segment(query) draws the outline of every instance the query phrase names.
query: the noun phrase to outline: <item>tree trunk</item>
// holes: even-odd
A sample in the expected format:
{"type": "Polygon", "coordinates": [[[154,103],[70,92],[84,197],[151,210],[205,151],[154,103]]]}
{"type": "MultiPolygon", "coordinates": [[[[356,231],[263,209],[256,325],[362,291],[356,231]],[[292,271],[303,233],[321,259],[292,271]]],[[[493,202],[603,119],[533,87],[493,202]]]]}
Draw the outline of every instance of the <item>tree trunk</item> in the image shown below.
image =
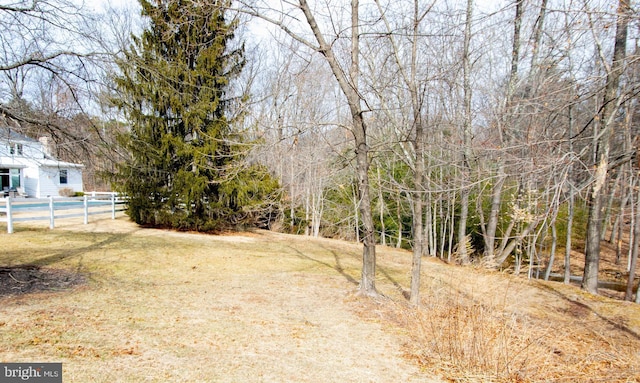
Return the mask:
{"type": "Polygon", "coordinates": [[[413,173],[414,189],[411,193],[413,232],[414,240],[411,275],[410,302],[415,305],[419,303],[419,293],[421,261],[425,247],[425,240],[431,233],[430,229],[428,236],[424,231],[423,207],[425,190],[423,185],[424,175],[424,128],[422,118],[422,100],[420,95],[416,76],[418,61],[418,40],[420,23],[426,13],[420,15],[418,0],[413,1],[413,22],[411,40],[411,60],[408,69],[401,60],[401,52],[394,38],[394,34],[386,17],[386,13],[380,2],[376,0],[375,2],[380,12],[380,18],[384,23],[388,33],[387,37],[393,49],[393,54],[400,76],[410,95],[412,116],[411,127],[411,133],[415,134],[412,142],[414,151],[414,160],[413,173]]]}
{"type": "MultiPolygon", "coordinates": [[[[614,226],[614,230],[616,231],[616,236],[615,240],[616,246],[616,259],[615,264],[619,265],[621,260],[623,239],[624,227],[624,219],[626,212],[626,207],[633,192],[633,186],[635,181],[632,176],[631,179],[624,182],[631,186],[622,190],[629,190],[625,194],[620,206],[620,210],[617,216],[616,223],[614,226]]],[[[633,213],[633,205],[632,207],[632,215],[633,213]]]]}
{"type": "Polygon", "coordinates": [[[377,169],[378,181],[379,185],[378,190],[378,195],[380,207],[379,212],[379,216],[381,228],[380,238],[381,240],[380,242],[382,246],[386,246],[386,234],[384,218],[385,209],[385,205],[384,196],[382,190],[382,180],[380,171],[380,167],[378,165],[377,169]]]}
{"type": "Polygon", "coordinates": [[[626,48],[628,16],[630,10],[628,0],[619,0],[618,4],[615,43],[612,64],[607,79],[599,128],[596,152],[594,178],[588,198],[588,215],[584,273],[581,288],[593,294],[598,294],[598,278],[600,254],[600,240],[601,236],[603,193],[607,177],[609,163],[610,139],[612,135],[613,123],[618,103],[616,101],[620,78],[622,74],[626,48]]]}
{"type": "Polygon", "coordinates": [[[486,228],[485,243],[485,257],[492,263],[495,259],[495,247],[497,227],[499,219],[500,205],[501,204],[502,190],[506,177],[504,173],[504,165],[500,165],[500,168],[498,172],[497,178],[492,190],[491,204],[489,216],[486,228]]]}
{"type": "MultiPolygon", "coordinates": [[[[565,244],[564,267],[564,284],[570,284],[571,272],[570,267],[571,261],[572,239],[572,230],[574,215],[574,205],[575,201],[574,192],[574,187],[572,182],[569,182],[569,191],[568,204],[566,237],[565,244]]],[[[573,114],[573,109],[570,104],[568,107],[568,136],[573,137],[573,127],[574,123],[573,114]]],[[[574,168],[570,162],[568,172],[569,178],[573,174],[572,169],[574,168]]],[[[569,152],[573,153],[573,142],[570,138],[569,143],[569,152]]]]}
{"type": "Polygon", "coordinates": [[[549,262],[545,271],[544,278],[545,281],[549,280],[549,278],[553,265],[555,259],[555,255],[557,243],[557,235],[556,224],[555,219],[551,224],[552,237],[552,241],[550,253],[549,262]]]}
{"type": "Polygon", "coordinates": [[[401,203],[402,199],[400,193],[398,193],[397,203],[396,208],[397,224],[398,228],[397,239],[396,248],[401,248],[402,244],[403,235],[402,230],[403,232],[403,226],[401,210],[401,203]]]}
{"type": "Polygon", "coordinates": [[[463,265],[469,264],[470,260],[469,258],[469,254],[467,254],[467,238],[466,229],[468,216],[469,200],[469,190],[467,186],[463,186],[461,192],[460,211],[460,215],[458,223],[458,249],[457,254],[460,261],[463,265]]]}
{"type": "Polygon", "coordinates": [[[632,183],[629,192],[631,201],[630,202],[630,217],[629,240],[629,247],[627,257],[627,266],[626,271],[628,272],[630,271],[631,261],[633,249],[632,244],[635,240],[635,236],[636,216],[636,209],[635,205],[633,201],[633,190],[636,182],[632,183]]]}
{"type": "MultiPolygon", "coordinates": [[[[581,288],[594,294],[598,294],[598,278],[599,266],[600,250],[601,196],[598,187],[602,187],[605,176],[601,175],[594,186],[590,195],[589,204],[589,209],[587,227],[585,263],[584,273],[581,288]]],[[[606,160],[604,165],[606,168],[606,160]]]]}
{"type": "Polygon", "coordinates": [[[447,262],[451,262],[453,246],[455,227],[455,194],[454,192],[451,200],[449,205],[450,225],[449,229],[448,248],[447,262]]]}
{"type": "MultiPolygon", "coordinates": [[[[484,255],[490,263],[494,263],[495,259],[495,250],[496,234],[500,210],[500,204],[502,200],[502,188],[506,179],[505,170],[505,166],[503,160],[499,159],[498,171],[491,195],[491,208],[484,238],[485,251],[484,255]]],[[[509,74],[509,82],[507,85],[507,92],[505,106],[505,118],[510,114],[511,102],[518,80],[518,64],[520,60],[520,32],[522,25],[522,15],[524,4],[524,0],[516,0],[516,13],[514,19],[513,44],[511,51],[511,70],[509,74]]],[[[504,146],[506,138],[504,134],[505,126],[499,127],[500,139],[500,144],[504,146]]],[[[507,121],[503,125],[507,125],[511,123],[507,121]]]]}
{"type": "Polygon", "coordinates": [[[613,204],[620,181],[622,177],[622,171],[618,171],[613,185],[611,185],[611,190],[608,191],[609,198],[606,205],[601,234],[601,241],[606,240],[606,233],[608,228],[610,224],[611,215],[613,210],[613,204]]]}
{"type": "Polygon", "coordinates": [[[363,227],[363,263],[361,277],[360,292],[366,295],[377,295],[375,284],[375,276],[376,260],[374,226],[371,208],[371,202],[369,192],[369,185],[368,170],[369,166],[368,155],[369,150],[366,141],[365,126],[361,115],[356,115],[353,120],[355,126],[360,126],[359,131],[355,134],[356,138],[357,175],[360,211],[363,227]]]}
{"type": "MultiPolygon", "coordinates": [[[[347,98],[351,112],[353,124],[352,128],[355,139],[360,206],[364,232],[363,245],[363,263],[360,288],[361,293],[373,296],[377,295],[375,284],[376,252],[375,231],[371,206],[369,174],[369,150],[363,111],[361,105],[362,99],[358,90],[359,82],[359,37],[359,0],[352,0],[352,17],[351,56],[350,81],[344,81],[341,87],[347,98]]],[[[332,67],[339,70],[335,57],[332,54],[332,67]]],[[[338,72],[333,74],[338,76],[338,72]]]]}
{"type": "Polygon", "coordinates": [[[510,253],[518,246],[522,243],[522,240],[528,236],[538,224],[538,219],[534,219],[532,222],[528,223],[526,227],[518,234],[518,236],[510,241],[501,252],[497,258],[497,264],[498,266],[505,262],[510,253]]]}
{"type": "Polygon", "coordinates": [[[415,75],[417,70],[417,50],[419,23],[419,0],[414,0],[414,16],[412,54],[410,73],[410,77],[406,79],[411,94],[413,114],[413,121],[415,133],[414,146],[415,155],[414,174],[414,214],[413,218],[414,226],[414,244],[411,273],[410,303],[414,305],[419,305],[419,295],[421,271],[421,262],[423,254],[424,245],[423,228],[423,197],[424,193],[423,189],[424,169],[424,130],[421,113],[421,103],[419,98],[415,75]]]}
{"type": "Polygon", "coordinates": [[[414,207],[413,216],[413,229],[414,241],[412,261],[410,291],[410,303],[414,305],[419,305],[419,298],[421,263],[424,245],[423,230],[423,193],[422,189],[424,169],[423,154],[424,149],[423,140],[423,129],[419,116],[416,121],[416,130],[415,146],[416,160],[414,174],[414,182],[416,190],[413,193],[413,203],[414,207]]]}
{"type": "Polygon", "coordinates": [[[363,254],[360,292],[365,295],[373,296],[377,295],[375,284],[376,255],[375,230],[371,205],[369,175],[369,151],[366,125],[364,119],[362,106],[363,98],[359,89],[359,0],[352,0],[351,5],[351,65],[348,75],[341,66],[333,50],[333,46],[325,40],[324,36],[317,23],[310,7],[306,0],[299,0],[300,9],[304,14],[306,20],[318,44],[314,49],[323,55],[347,101],[352,119],[351,131],[354,139],[356,158],[356,174],[358,190],[359,210],[362,219],[363,239],[363,254]]]}
{"type": "Polygon", "coordinates": [[[533,71],[537,67],[538,63],[538,55],[544,28],[544,24],[547,7],[548,0],[541,0],[541,4],[538,16],[532,37],[533,43],[531,58],[531,68],[533,71]]]}
{"type": "Polygon", "coordinates": [[[638,253],[640,249],[640,193],[637,199],[637,201],[635,220],[633,234],[632,253],[630,259],[629,275],[628,277],[627,288],[625,294],[625,301],[632,301],[633,297],[633,291],[635,275],[637,261],[638,257],[638,253]]]}
{"type": "Polygon", "coordinates": [[[507,93],[507,108],[512,107],[510,105],[518,80],[518,71],[520,56],[520,39],[522,22],[522,18],[524,7],[524,0],[516,0],[516,4],[514,20],[514,33],[512,47],[511,67],[510,72],[507,93]]]}
{"type": "Polygon", "coordinates": [[[570,258],[572,246],[572,229],[574,214],[574,196],[573,185],[571,188],[568,203],[568,215],[567,220],[566,239],[565,246],[564,269],[564,283],[569,285],[571,276],[570,267],[570,258]]]}
{"type": "Polygon", "coordinates": [[[358,188],[353,188],[352,192],[353,192],[354,214],[354,232],[357,244],[358,243],[360,243],[360,219],[359,212],[360,208],[359,206],[360,204],[358,198],[358,197],[356,189],[358,188]]]}
{"type": "Polygon", "coordinates": [[[307,185],[305,189],[305,236],[310,236],[311,234],[311,229],[310,231],[311,226],[310,217],[310,194],[309,185],[307,185]]]}
{"type": "Polygon", "coordinates": [[[440,200],[439,207],[439,215],[441,218],[438,243],[437,248],[438,248],[437,253],[442,260],[444,253],[446,233],[446,229],[448,220],[448,214],[445,214],[444,209],[444,204],[442,200],[440,200]]]}
{"type": "MultiPolygon", "coordinates": [[[[420,276],[421,270],[421,264],[423,248],[423,232],[422,221],[423,207],[422,194],[418,191],[414,191],[413,202],[414,207],[413,218],[414,225],[413,229],[414,241],[411,272],[410,295],[410,303],[417,306],[419,303],[420,276]]],[[[418,178],[418,173],[416,170],[415,177],[418,178]]]]}
{"type": "Polygon", "coordinates": [[[464,104],[463,143],[462,180],[460,210],[460,215],[458,229],[458,254],[462,263],[469,264],[469,254],[467,254],[467,234],[466,230],[468,217],[469,207],[470,181],[472,155],[471,150],[472,130],[472,111],[471,106],[472,94],[470,78],[471,65],[470,60],[470,52],[471,30],[473,11],[473,0],[468,0],[467,3],[462,62],[463,64],[463,82],[464,104]]]}
{"type": "MultiPolygon", "coordinates": [[[[512,102],[513,95],[518,81],[518,71],[520,55],[520,39],[524,4],[524,0],[516,0],[514,20],[514,32],[512,44],[511,59],[511,66],[510,70],[505,103],[504,120],[499,129],[500,144],[504,147],[507,139],[503,130],[513,123],[512,102]]],[[[502,196],[502,190],[506,179],[505,168],[505,164],[503,159],[499,159],[498,172],[492,191],[490,214],[488,218],[485,237],[485,257],[489,264],[496,264],[495,246],[497,229],[499,218],[500,207],[502,196]]],[[[508,235],[504,235],[503,246],[500,252],[500,259],[501,258],[507,243],[508,235]]],[[[504,261],[498,261],[497,264],[501,264],[504,261]]],[[[509,253],[514,249],[512,248],[509,253]]]]}

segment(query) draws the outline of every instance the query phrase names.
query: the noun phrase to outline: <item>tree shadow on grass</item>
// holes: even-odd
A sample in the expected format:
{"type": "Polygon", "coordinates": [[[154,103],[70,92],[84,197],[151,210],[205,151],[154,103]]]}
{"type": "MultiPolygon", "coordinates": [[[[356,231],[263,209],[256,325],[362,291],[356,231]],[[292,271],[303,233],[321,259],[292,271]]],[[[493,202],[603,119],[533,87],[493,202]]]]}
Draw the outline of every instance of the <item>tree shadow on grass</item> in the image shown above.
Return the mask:
{"type": "MultiPolygon", "coordinates": [[[[343,267],[340,255],[334,250],[321,246],[320,247],[333,255],[335,263],[333,264],[316,259],[305,254],[299,250],[289,246],[289,248],[295,252],[296,256],[302,259],[308,260],[334,270],[344,277],[350,283],[356,286],[359,286],[359,281],[347,273],[343,267]]],[[[378,265],[376,268],[377,272],[383,275],[398,291],[405,299],[409,299],[409,291],[405,290],[399,282],[391,276],[388,270],[378,265]]]]}
{"type": "Polygon", "coordinates": [[[76,286],[86,284],[88,277],[87,273],[83,271],[82,258],[84,254],[109,247],[114,244],[121,242],[135,232],[134,231],[122,234],[106,234],[106,238],[94,242],[87,246],[58,251],[33,261],[9,266],[0,266],[0,297],[20,295],[39,292],[68,290],[76,286]],[[61,262],[70,260],[78,257],[79,261],[75,270],[69,270],[65,268],[55,268],[51,267],[61,262]]]}
{"type": "Polygon", "coordinates": [[[316,259],[305,254],[299,250],[293,247],[289,246],[287,247],[292,250],[298,258],[313,262],[331,269],[337,272],[344,277],[348,282],[357,286],[359,283],[357,280],[347,273],[343,267],[339,255],[334,251],[330,251],[334,256],[335,261],[335,265],[316,259]]]}
{"type": "Polygon", "coordinates": [[[624,324],[608,318],[595,310],[587,304],[578,301],[569,297],[565,294],[549,285],[544,283],[539,283],[538,287],[551,293],[557,296],[570,304],[570,313],[571,313],[577,316],[584,316],[580,313],[591,313],[612,327],[640,341],[640,335],[635,331],[624,324]]]}
{"type": "Polygon", "coordinates": [[[411,299],[410,298],[410,291],[403,288],[403,286],[396,280],[390,275],[386,269],[381,267],[377,267],[377,270],[384,275],[386,279],[390,281],[398,292],[407,300],[411,299]]]}
{"type": "Polygon", "coordinates": [[[43,267],[49,266],[61,262],[77,258],[87,253],[108,247],[113,244],[121,242],[133,233],[128,233],[126,234],[110,234],[105,238],[83,247],[67,250],[57,252],[30,262],[28,265],[43,267]]]}

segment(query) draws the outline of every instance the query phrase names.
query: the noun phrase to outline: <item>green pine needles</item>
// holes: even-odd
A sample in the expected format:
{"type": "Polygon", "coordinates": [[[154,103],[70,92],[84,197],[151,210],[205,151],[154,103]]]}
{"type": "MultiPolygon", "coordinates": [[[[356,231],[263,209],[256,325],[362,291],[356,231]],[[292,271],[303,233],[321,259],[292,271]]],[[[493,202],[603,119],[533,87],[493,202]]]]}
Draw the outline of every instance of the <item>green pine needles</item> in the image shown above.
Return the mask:
{"type": "Polygon", "coordinates": [[[232,47],[237,20],[227,22],[226,13],[231,1],[165,0],[140,0],[143,15],[149,24],[140,37],[134,36],[132,45],[119,65],[122,73],[116,80],[119,97],[116,103],[124,113],[130,125],[129,131],[120,137],[120,143],[131,158],[119,165],[115,188],[127,194],[129,201],[128,213],[131,219],[142,225],[169,227],[183,230],[216,231],[255,225],[267,226],[274,213],[279,194],[279,186],[263,166],[247,164],[246,157],[249,146],[239,132],[233,129],[235,121],[229,118],[232,99],[227,97],[228,83],[239,75],[244,65],[243,47],[232,47]]]}

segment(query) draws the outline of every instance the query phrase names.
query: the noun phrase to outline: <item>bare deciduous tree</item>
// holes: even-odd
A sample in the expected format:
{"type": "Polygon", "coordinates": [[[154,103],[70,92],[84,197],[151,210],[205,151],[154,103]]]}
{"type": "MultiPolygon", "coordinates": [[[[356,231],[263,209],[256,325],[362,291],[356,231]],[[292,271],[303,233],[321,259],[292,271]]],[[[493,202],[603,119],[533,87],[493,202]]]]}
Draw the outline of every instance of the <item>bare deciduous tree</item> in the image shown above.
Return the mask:
{"type": "Polygon", "coordinates": [[[269,6],[261,7],[255,4],[245,4],[245,12],[277,25],[294,39],[323,56],[348,104],[351,117],[350,131],[353,137],[356,157],[356,174],[360,216],[362,227],[363,257],[360,290],[365,295],[377,295],[375,284],[376,250],[375,231],[371,203],[369,176],[369,154],[370,150],[364,113],[364,107],[365,101],[359,84],[360,68],[360,33],[359,4],[358,0],[352,0],[350,9],[351,13],[350,33],[350,59],[348,65],[343,64],[336,53],[334,45],[326,36],[316,18],[316,14],[310,4],[305,0],[300,0],[295,4],[291,4],[305,22],[304,28],[311,32],[313,40],[306,39],[302,32],[297,31],[288,24],[295,16],[291,17],[285,21],[281,12],[279,18],[268,16],[268,10],[274,11],[269,6]]]}
{"type": "Polygon", "coordinates": [[[615,42],[612,61],[607,71],[607,78],[600,116],[595,138],[596,142],[593,181],[588,197],[588,205],[589,211],[588,215],[584,273],[582,281],[582,288],[592,293],[598,293],[598,275],[600,256],[600,246],[604,189],[608,175],[610,163],[610,148],[615,122],[616,111],[622,100],[618,93],[620,80],[623,73],[627,39],[627,27],[631,10],[629,0],[619,0],[618,4],[616,25],[615,42]]]}

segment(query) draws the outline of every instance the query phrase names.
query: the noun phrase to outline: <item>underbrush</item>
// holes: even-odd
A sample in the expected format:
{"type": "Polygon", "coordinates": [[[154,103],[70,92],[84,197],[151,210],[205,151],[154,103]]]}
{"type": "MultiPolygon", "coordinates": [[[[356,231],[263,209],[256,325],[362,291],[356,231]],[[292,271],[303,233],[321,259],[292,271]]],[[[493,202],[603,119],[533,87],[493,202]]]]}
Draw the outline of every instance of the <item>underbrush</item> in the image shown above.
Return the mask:
{"type": "Polygon", "coordinates": [[[547,310],[541,307],[534,313],[515,312],[508,308],[508,296],[501,302],[487,303],[454,289],[446,289],[425,297],[426,304],[419,308],[396,305],[387,313],[392,321],[404,327],[410,340],[406,345],[406,355],[427,370],[436,372],[445,379],[454,382],[640,382],[640,338],[632,332],[609,328],[605,335],[600,335],[602,320],[585,308],[576,308],[557,313],[555,309],[547,310]]]}

